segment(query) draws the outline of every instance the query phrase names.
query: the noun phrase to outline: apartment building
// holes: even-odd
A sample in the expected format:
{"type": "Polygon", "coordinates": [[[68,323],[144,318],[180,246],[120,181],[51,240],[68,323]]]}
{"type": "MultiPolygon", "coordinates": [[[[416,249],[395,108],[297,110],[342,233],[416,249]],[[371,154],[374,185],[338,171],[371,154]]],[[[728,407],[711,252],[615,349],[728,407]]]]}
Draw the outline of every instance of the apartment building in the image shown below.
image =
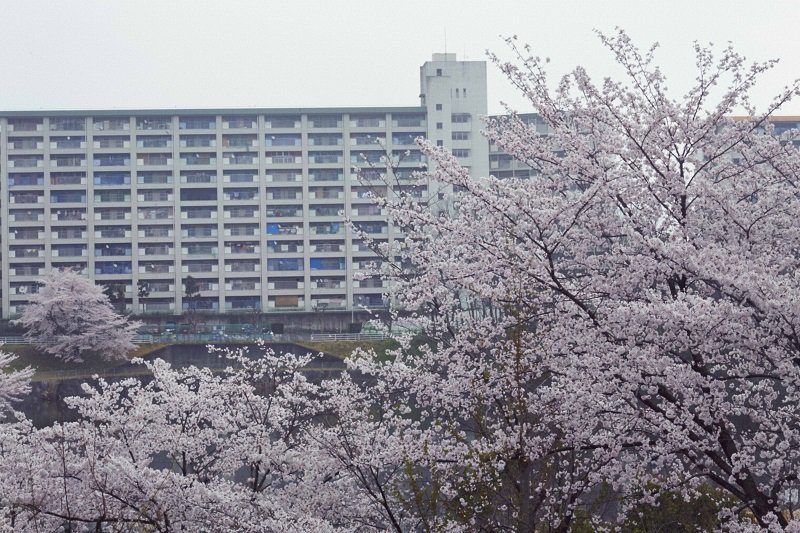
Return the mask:
{"type": "MultiPolygon", "coordinates": [[[[360,275],[376,258],[343,221],[348,217],[377,241],[390,241],[399,236],[367,194],[391,195],[413,185],[411,174],[428,163],[413,140],[423,136],[451,150],[474,175],[488,175],[490,164],[489,145],[480,134],[480,117],[487,112],[486,63],[457,61],[454,54],[436,54],[420,68],[420,106],[361,108],[118,110],[0,112],[0,222],[4,237],[0,245],[0,297],[3,319],[19,315],[42,275],[54,268],[76,268],[98,283],[116,286],[132,313],[180,313],[191,308],[208,312],[300,312],[345,311],[386,306],[382,280],[360,275]],[[196,280],[199,294],[187,301],[182,283],[189,276],[196,280]],[[354,167],[363,169],[359,180],[354,167]]],[[[422,185],[413,190],[423,202],[433,191],[422,185]]]]}

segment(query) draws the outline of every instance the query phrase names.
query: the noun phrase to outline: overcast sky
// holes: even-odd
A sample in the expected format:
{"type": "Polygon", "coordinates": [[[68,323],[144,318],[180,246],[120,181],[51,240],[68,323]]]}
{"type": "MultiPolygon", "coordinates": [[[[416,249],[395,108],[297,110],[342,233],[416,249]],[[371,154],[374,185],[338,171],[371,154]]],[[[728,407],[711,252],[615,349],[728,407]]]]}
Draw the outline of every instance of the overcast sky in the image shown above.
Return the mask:
{"type": "MultiPolygon", "coordinates": [[[[729,41],[751,60],[781,59],[779,64],[753,95],[755,103],[764,106],[783,85],[800,76],[800,1],[730,0],[593,1],[470,1],[414,0],[382,1],[291,0],[275,1],[164,1],[0,0],[0,110],[367,106],[419,105],[419,66],[434,52],[456,52],[459,59],[484,60],[486,48],[508,57],[502,36],[515,35],[532,45],[536,54],[551,58],[550,71],[555,78],[582,63],[595,78],[619,74],[592,29],[612,33],[616,25],[624,28],[643,49],[656,40],[662,45],[657,57],[668,77],[668,87],[682,95],[694,77],[692,43],[696,40],[721,46],[729,41]]],[[[500,113],[503,100],[522,112],[531,110],[491,64],[489,70],[489,112],[500,113]]],[[[800,99],[780,113],[800,115],[800,99]]]]}

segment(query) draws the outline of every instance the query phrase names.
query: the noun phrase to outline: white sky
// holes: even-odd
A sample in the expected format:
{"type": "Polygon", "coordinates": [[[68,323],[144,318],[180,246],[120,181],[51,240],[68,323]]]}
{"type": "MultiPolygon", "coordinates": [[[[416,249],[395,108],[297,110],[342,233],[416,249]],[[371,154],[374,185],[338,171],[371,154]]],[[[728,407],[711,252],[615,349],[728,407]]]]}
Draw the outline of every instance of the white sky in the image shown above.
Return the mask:
{"type": "MultiPolygon", "coordinates": [[[[615,26],[624,27],[642,49],[657,41],[662,45],[657,57],[675,94],[683,94],[694,78],[693,40],[723,46],[728,40],[751,60],[781,59],[780,63],[753,94],[754,103],[763,107],[788,82],[800,76],[800,1],[666,0],[447,1],[443,0],[349,1],[323,0],[242,1],[0,0],[0,110],[261,107],[390,106],[419,105],[419,66],[435,52],[447,51],[472,60],[484,60],[486,48],[509,56],[501,36],[518,35],[521,41],[530,43],[538,55],[551,58],[550,71],[554,80],[580,63],[597,79],[618,72],[592,30],[613,32],[615,26]]],[[[532,110],[494,67],[489,65],[489,113],[501,112],[501,99],[521,111],[532,110]]],[[[800,97],[780,113],[800,116],[800,97]]]]}

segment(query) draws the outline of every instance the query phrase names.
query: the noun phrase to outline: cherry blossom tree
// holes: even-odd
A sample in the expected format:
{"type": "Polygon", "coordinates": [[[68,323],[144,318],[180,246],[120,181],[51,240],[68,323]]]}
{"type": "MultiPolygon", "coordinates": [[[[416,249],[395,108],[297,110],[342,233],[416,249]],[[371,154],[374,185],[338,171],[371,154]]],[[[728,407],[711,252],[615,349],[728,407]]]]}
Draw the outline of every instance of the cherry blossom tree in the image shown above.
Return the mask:
{"type": "Polygon", "coordinates": [[[309,382],[300,371],[312,358],[308,356],[276,355],[262,346],[254,356],[246,348],[220,353],[232,365],[220,372],[193,367],[177,369],[161,360],[142,362],[154,376],[148,383],[135,378],[84,386],[84,396],[67,400],[80,414],[79,421],[14,432],[0,448],[0,504],[6,521],[14,531],[66,530],[221,531],[324,531],[355,529],[365,514],[366,503],[347,477],[337,475],[337,464],[308,442],[306,429],[321,412],[315,399],[317,386],[309,382]]]}
{"type": "Polygon", "coordinates": [[[6,352],[0,351],[0,415],[10,411],[12,403],[17,401],[24,397],[30,390],[29,382],[34,373],[33,369],[29,367],[19,370],[13,370],[10,366],[13,361],[17,359],[16,355],[6,352]]]}
{"type": "Polygon", "coordinates": [[[406,340],[388,363],[369,353],[356,354],[352,364],[369,379],[349,387],[353,401],[340,403],[341,420],[353,420],[353,428],[339,432],[341,442],[358,443],[351,434],[365,435],[360,446],[350,446],[346,461],[357,478],[368,464],[375,493],[391,495],[386,507],[409,514],[428,528],[447,527],[566,531],[577,513],[590,513],[601,490],[622,498],[622,507],[657,502],[662,491],[675,491],[687,500],[699,497],[706,483],[720,490],[720,498],[737,503],[722,510],[719,519],[728,529],[796,529],[789,496],[797,489],[800,464],[800,309],[798,157],[798,132],[775,134],[769,117],[798,92],[797,83],[781,92],[764,112],[755,112],[746,95],[773,62],[749,64],[729,47],[716,59],[711,50],[696,46],[697,82],[678,100],[667,91],[665,77],[654,62],[655,47],[643,53],[621,32],[600,38],[624,70],[627,79],[595,84],[580,66],[551,90],[543,61],[510,39],[514,62],[495,61],[539,112],[539,126],[514,113],[487,121],[486,134],[492,143],[532,168],[531,179],[475,179],[446,151],[422,142],[434,170],[429,177],[458,191],[452,212],[433,208],[409,197],[375,199],[407,236],[394,247],[378,245],[394,300],[428,336],[420,347],[406,340]],[[378,405],[365,422],[344,416],[353,405],[378,405]],[[747,118],[730,118],[742,109],[747,118]]]}
{"type": "Polygon", "coordinates": [[[16,322],[27,328],[25,336],[41,350],[67,361],[81,361],[81,355],[88,351],[96,352],[106,359],[121,359],[134,347],[132,340],[140,324],[117,314],[114,310],[102,288],[73,270],[53,270],[41,280],[41,289],[32,296],[22,315],[16,322]]]}

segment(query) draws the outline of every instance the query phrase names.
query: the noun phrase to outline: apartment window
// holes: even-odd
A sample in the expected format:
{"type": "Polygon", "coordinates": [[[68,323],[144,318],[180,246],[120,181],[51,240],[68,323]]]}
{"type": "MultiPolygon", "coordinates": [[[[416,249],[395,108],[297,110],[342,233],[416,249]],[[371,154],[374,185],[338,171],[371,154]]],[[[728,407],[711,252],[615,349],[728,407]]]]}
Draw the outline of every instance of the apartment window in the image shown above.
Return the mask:
{"type": "Polygon", "coordinates": [[[396,126],[401,127],[420,127],[424,126],[425,119],[424,115],[395,115],[396,121],[396,126]]]}
{"type": "Polygon", "coordinates": [[[94,166],[128,166],[130,163],[130,156],[127,154],[96,154],[94,157],[94,166]]]}
{"type": "Polygon", "coordinates": [[[215,237],[217,234],[217,227],[213,225],[189,225],[185,226],[182,226],[182,228],[186,237],[200,238],[203,237],[215,237]]]}
{"type": "Polygon", "coordinates": [[[85,159],[83,155],[58,155],[51,157],[51,165],[56,167],[69,166],[84,166],[85,159]]]}
{"type": "Polygon", "coordinates": [[[415,162],[425,162],[426,158],[422,152],[418,150],[395,150],[392,155],[395,161],[402,163],[415,162]]]}
{"type": "Polygon", "coordinates": [[[386,187],[352,187],[352,194],[354,198],[370,198],[374,197],[385,198],[387,194],[387,191],[386,187]]]}
{"type": "Polygon", "coordinates": [[[137,130],[171,130],[171,120],[167,117],[139,117],[137,120],[137,130]]]}
{"type": "Polygon", "coordinates": [[[232,117],[223,117],[223,126],[231,129],[240,128],[246,128],[248,129],[256,127],[256,116],[234,116],[232,117]]]}
{"type": "Polygon", "coordinates": [[[261,301],[260,297],[252,296],[247,297],[234,297],[226,298],[226,307],[232,309],[240,309],[257,310],[261,309],[261,301]]]}
{"type": "Polygon", "coordinates": [[[302,253],[304,249],[303,246],[303,241],[281,241],[269,240],[267,243],[267,250],[269,254],[290,253],[302,253]]]}
{"type": "Polygon", "coordinates": [[[242,148],[250,148],[256,144],[256,135],[225,135],[223,138],[223,147],[242,148]]]}
{"type": "Polygon", "coordinates": [[[258,216],[258,209],[254,207],[250,206],[244,206],[240,207],[229,208],[225,210],[226,216],[230,218],[252,218],[258,216]]]}
{"type": "Polygon", "coordinates": [[[438,130],[442,130],[443,128],[443,123],[439,122],[437,122],[436,125],[436,129],[438,130]]]}
{"type": "Polygon", "coordinates": [[[131,244],[108,243],[103,244],[95,244],[95,256],[131,256],[131,244]]]}
{"type": "Polygon", "coordinates": [[[362,133],[360,134],[354,134],[350,136],[350,141],[351,145],[361,145],[380,144],[385,142],[385,138],[381,134],[377,133],[370,133],[368,134],[362,133]]]}
{"type": "Polygon", "coordinates": [[[229,289],[235,291],[246,290],[256,290],[257,288],[255,280],[247,279],[226,279],[227,282],[230,283],[231,289],[229,289]]]}
{"type": "MultiPolygon", "coordinates": [[[[57,221],[80,221],[85,220],[86,214],[84,209],[59,209],[52,213],[57,221]]],[[[20,220],[18,216],[16,220],[20,220]]]]}
{"type": "Polygon", "coordinates": [[[169,273],[172,266],[172,262],[168,261],[162,261],[160,262],[153,262],[145,263],[141,268],[147,273],[169,273]]]}
{"type": "Polygon", "coordinates": [[[95,274],[131,274],[132,270],[130,262],[116,262],[109,261],[105,262],[95,262],[95,274]]]}
{"type": "Polygon", "coordinates": [[[50,199],[51,203],[86,203],[86,196],[84,191],[61,190],[51,192],[51,196],[50,199]]]}
{"type": "Polygon", "coordinates": [[[397,133],[392,136],[392,144],[411,145],[415,144],[416,138],[419,137],[424,137],[424,133],[420,132],[412,132],[408,133],[397,133]]]}
{"type": "Polygon", "coordinates": [[[167,147],[171,146],[171,137],[161,136],[146,136],[142,137],[137,137],[137,146],[144,148],[158,148],[167,147]]]}
{"type": "Polygon", "coordinates": [[[181,172],[181,178],[184,183],[216,183],[216,173],[214,172],[205,171],[195,172],[188,171],[186,172],[181,172]]]}
{"type": "Polygon", "coordinates": [[[310,243],[313,251],[318,252],[343,252],[343,241],[323,241],[319,240],[315,241],[313,239],[310,243]]]}
{"type": "Polygon", "coordinates": [[[435,108],[437,111],[441,111],[443,107],[441,103],[437,103],[436,105],[435,103],[435,108]]]}
{"type": "Polygon", "coordinates": [[[9,130],[11,131],[24,132],[37,131],[42,124],[42,121],[37,119],[8,119],[9,130]]]}
{"type": "Polygon", "coordinates": [[[40,167],[43,159],[39,154],[34,156],[13,156],[9,157],[9,167],[16,168],[27,168],[40,167]]]}
{"type": "Polygon", "coordinates": [[[378,115],[376,116],[351,116],[351,125],[354,127],[379,127],[383,126],[384,118],[386,118],[382,115],[378,115]]]}
{"type": "Polygon", "coordinates": [[[81,172],[75,172],[73,173],[51,173],[50,178],[51,185],[82,185],[85,178],[85,174],[81,172]]]}
{"type": "Polygon", "coordinates": [[[345,270],[345,258],[310,258],[310,270],[345,270]]]}
{"type": "Polygon", "coordinates": [[[463,97],[466,98],[467,96],[467,88],[463,88],[463,97]]]}
{"type": "Polygon", "coordinates": [[[295,217],[302,216],[303,207],[299,205],[288,205],[286,206],[272,206],[268,207],[266,212],[266,216],[271,218],[288,217],[295,217]]]}
{"type": "Polygon", "coordinates": [[[59,149],[81,149],[85,139],[83,136],[69,136],[65,137],[50,137],[51,147],[59,149]]]}
{"type": "Polygon", "coordinates": [[[459,88],[458,88],[455,89],[456,97],[457,98],[461,97],[460,96],[460,92],[459,88]]]}
{"type": "Polygon", "coordinates": [[[10,194],[11,198],[11,203],[39,203],[41,198],[43,197],[43,193],[39,192],[13,192],[10,194]]]}
{"type": "Polygon", "coordinates": [[[438,68],[437,70],[436,68],[436,76],[442,76],[442,69],[438,68]]]}
{"type": "Polygon", "coordinates": [[[185,218],[190,219],[202,219],[206,220],[212,218],[213,215],[216,215],[217,209],[216,207],[191,207],[182,209],[182,213],[185,214],[185,218]]]}
{"type": "Polygon", "coordinates": [[[265,134],[265,146],[301,146],[301,136],[298,134],[265,134]]]}
{"type": "Polygon", "coordinates": [[[50,118],[50,131],[85,131],[85,119],[81,118],[50,118]]]}
{"type": "Polygon", "coordinates": [[[172,183],[172,175],[167,173],[157,172],[137,172],[137,179],[139,184],[168,184],[172,183]]]}
{"type": "Polygon", "coordinates": [[[216,146],[216,137],[209,135],[181,135],[180,140],[181,146],[188,147],[194,147],[207,148],[216,146]]]}
{"type": "Polygon", "coordinates": [[[110,130],[111,131],[119,131],[128,130],[130,126],[129,118],[118,117],[120,118],[110,118],[106,119],[98,118],[94,118],[94,129],[100,131],[110,130]]]}
{"type": "Polygon", "coordinates": [[[291,170],[278,170],[267,173],[267,181],[280,182],[294,182],[302,180],[302,176],[299,172],[291,170]]]}
{"type": "Polygon", "coordinates": [[[129,209],[121,208],[106,208],[102,209],[95,209],[95,216],[101,220],[125,220],[129,213],[129,209]]]}
{"type": "Polygon", "coordinates": [[[41,174],[11,174],[8,179],[9,187],[24,186],[42,186],[44,182],[44,176],[41,174]]]}
{"type": "Polygon", "coordinates": [[[240,260],[236,261],[226,262],[226,270],[228,267],[230,271],[235,272],[254,272],[258,271],[258,261],[244,260],[240,260]]]}
{"type": "Polygon", "coordinates": [[[443,147],[443,140],[437,140],[436,143],[437,147],[443,147]]]}
{"type": "Polygon", "coordinates": [[[14,221],[19,222],[39,221],[42,214],[44,210],[10,210],[9,212],[14,221]]]}
{"type": "Polygon", "coordinates": [[[351,163],[355,164],[368,163],[385,165],[386,161],[386,156],[384,152],[380,151],[367,151],[359,153],[351,153],[351,163]]]}
{"type": "Polygon", "coordinates": [[[257,162],[256,156],[252,153],[249,152],[245,153],[229,152],[225,152],[224,157],[227,161],[228,164],[241,164],[252,165],[257,162]]]}
{"type": "Polygon", "coordinates": [[[342,136],[337,134],[317,134],[315,135],[309,135],[308,140],[309,144],[315,146],[337,146],[342,144],[342,136]]]}
{"type": "Polygon", "coordinates": [[[181,157],[185,165],[212,165],[216,164],[216,159],[215,154],[211,153],[200,153],[190,154],[182,153],[181,157]]]}
{"type": "Polygon", "coordinates": [[[319,115],[309,117],[309,121],[312,128],[336,128],[341,126],[341,115],[319,115]]]}
{"type": "Polygon", "coordinates": [[[39,149],[43,139],[42,137],[37,137],[25,138],[26,137],[13,138],[13,137],[9,139],[9,148],[19,150],[32,150],[39,149]]]}
{"type": "Polygon", "coordinates": [[[215,244],[209,243],[190,243],[186,245],[186,255],[217,255],[217,248],[215,244]]]}
{"type": "Polygon", "coordinates": [[[382,214],[380,206],[372,204],[367,205],[363,205],[353,206],[353,211],[355,215],[360,216],[377,216],[382,214]]]}
{"type": "Polygon", "coordinates": [[[327,205],[321,204],[312,204],[310,208],[315,216],[339,216],[340,211],[342,211],[344,206],[340,204],[327,205]]]}
{"type": "Polygon", "coordinates": [[[387,302],[382,294],[358,294],[353,296],[353,305],[360,307],[383,307],[387,305],[387,302]]]}
{"type": "Polygon", "coordinates": [[[232,242],[226,242],[225,245],[226,247],[230,248],[230,253],[250,254],[258,252],[258,242],[240,242],[234,241],[232,242]]]}
{"type": "Polygon", "coordinates": [[[180,191],[180,197],[181,201],[217,201],[217,190],[214,188],[182,188],[180,191]]]}
{"type": "Polygon", "coordinates": [[[258,189],[252,188],[245,189],[224,189],[224,195],[226,200],[253,200],[258,198],[258,189]]]}
{"type": "Polygon", "coordinates": [[[342,154],[339,152],[309,152],[308,156],[311,163],[320,164],[336,164],[342,162],[342,154]]]}
{"type": "Polygon", "coordinates": [[[179,129],[185,130],[190,129],[212,129],[216,128],[216,121],[215,117],[181,117],[179,124],[179,129]]]}
{"type": "Polygon", "coordinates": [[[40,257],[40,253],[44,250],[41,246],[14,246],[10,248],[12,253],[11,257],[20,258],[29,258],[40,257]]]}
{"type": "MultiPolygon", "coordinates": [[[[44,267],[42,264],[38,265],[15,265],[11,264],[12,268],[14,272],[17,276],[39,276],[41,272],[44,267]]],[[[18,309],[21,306],[17,305],[18,309]]]]}
{"type": "MultiPolygon", "coordinates": [[[[313,197],[319,199],[337,199],[343,197],[343,191],[342,187],[314,187],[309,190],[313,197]]],[[[290,198],[296,198],[293,194],[290,198]]]]}
{"type": "Polygon", "coordinates": [[[168,244],[147,244],[145,245],[140,245],[140,254],[148,256],[157,255],[168,255],[172,253],[172,247],[168,244]]]}
{"type": "Polygon", "coordinates": [[[470,120],[470,114],[464,113],[460,113],[458,114],[452,114],[451,117],[451,121],[454,123],[468,123],[470,120]]]}
{"type": "Polygon", "coordinates": [[[310,229],[312,234],[323,235],[335,235],[344,233],[344,226],[339,223],[315,223],[310,225],[310,229]]]}
{"type": "Polygon", "coordinates": [[[126,185],[130,184],[130,173],[99,172],[95,172],[93,180],[95,186],[113,186],[126,185]]]}
{"type": "Polygon", "coordinates": [[[384,222],[358,222],[353,225],[355,225],[355,229],[361,232],[368,233],[387,233],[388,229],[388,225],[384,222]]]}
{"type": "Polygon", "coordinates": [[[266,233],[270,235],[297,235],[303,233],[302,228],[302,223],[291,224],[287,224],[269,223],[266,228],[266,233]]]}
{"type": "Polygon", "coordinates": [[[255,224],[226,224],[225,227],[226,234],[232,236],[258,236],[259,226],[255,224]]]}
{"type": "Polygon", "coordinates": [[[85,246],[81,245],[77,244],[78,245],[55,245],[52,247],[53,257],[80,257],[84,255],[85,246]]]}
{"type": "Polygon", "coordinates": [[[460,131],[458,132],[452,132],[452,140],[457,141],[465,141],[469,140],[469,132],[460,131]]]}
{"type": "Polygon", "coordinates": [[[172,226],[140,226],[140,228],[143,232],[145,237],[153,237],[157,238],[164,237],[170,237],[172,228],[172,226]]]}
{"type": "Polygon", "coordinates": [[[300,152],[289,152],[281,151],[279,152],[275,152],[270,154],[272,164],[292,164],[296,162],[300,156],[300,152]]]}
{"type": "Polygon", "coordinates": [[[452,150],[453,156],[454,156],[458,158],[464,158],[469,157],[470,153],[470,149],[454,149],[452,150]]]}
{"type": "Polygon", "coordinates": [[[29,239],[39,239],[40,228],[12,228],[11,232],[16,240],[29,239]]]}
{"type": "Polygon", "coordinates": [[[268,271],[303,271],[302,259],[296,258],[282,258],[280,259],[268,259],[267,266],[268,271]]]}
{"type": "Polygon", "coordinates": [[[171,286],[170,281],[166,280],[149,280],[143,283],[146,287],[149,292],[171,292],[171,286]]]}
{"type": "Polygon", "coordinates": [[[161,220],[172,219],[173,213],[173,207],[151,207],[147,208],[138,208],[138,219],[161,220]]]}
{"type": "MultiPolygon", "coordinates": [[[[105,203],[108,202],[130,202],[130,195],[128,190],[103,190],[95,193],[94,198],[95,202],[105,203]]],[[[73,192],[71,191],[63,191],[61,194],[68,192],[73,192]]]]}
{"type": "Polygon", "coordinates": [[[126,238],[127,234],[127,227],[123,226],[95,226],[95,230],[101,238],[126,238]]]}
{"type": "Polygon", "coordinates": [[[171,164],[171,154],[154,154],[147,153],[143,154],[138,154],[138,158],[141,160],[140,164],[145,165],[166,165],[171,164]]]}
{"type": "Polygon", "coordinates": [[[142,197],[142,201],[149,202],[165,202],[170,200],[170,194],[169,190],[142,190],[144,191],[139,191],[142,197]]]}
{"type": "Polygon", "coordinates": [[[300,116],[266,116],[266,124],[268,128],[296,128],[300,120],[300,116]]]}

